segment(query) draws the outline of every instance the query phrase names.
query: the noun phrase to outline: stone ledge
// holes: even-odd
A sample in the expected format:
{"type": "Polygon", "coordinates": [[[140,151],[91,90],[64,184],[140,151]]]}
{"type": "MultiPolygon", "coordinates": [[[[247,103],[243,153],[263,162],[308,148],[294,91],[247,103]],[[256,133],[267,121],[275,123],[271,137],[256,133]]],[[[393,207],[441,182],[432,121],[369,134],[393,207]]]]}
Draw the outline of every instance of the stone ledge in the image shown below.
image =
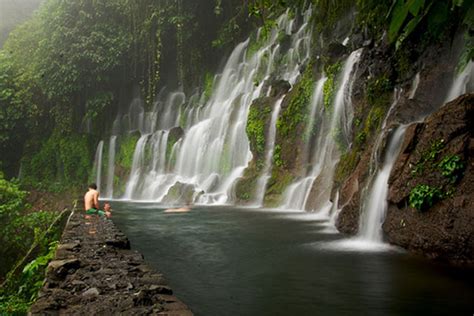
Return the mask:
{"type": "Polygon", "coordinates": [[[111,220],[94,216],[89,219],[84,219],[84,213],[77,209],[70,218],[66,226],[54,260],[50,262],[47,270],[45,283],[36,302],[31,308],[29,315],[109,315],[113,314],[140,315],[193,315],[187,306],[174,296],[172,291],[161,274],[154,271],[144,262],[143,256],[139,253],[130,249],[130,244],[126,236],[118,230],[111,220]]]}

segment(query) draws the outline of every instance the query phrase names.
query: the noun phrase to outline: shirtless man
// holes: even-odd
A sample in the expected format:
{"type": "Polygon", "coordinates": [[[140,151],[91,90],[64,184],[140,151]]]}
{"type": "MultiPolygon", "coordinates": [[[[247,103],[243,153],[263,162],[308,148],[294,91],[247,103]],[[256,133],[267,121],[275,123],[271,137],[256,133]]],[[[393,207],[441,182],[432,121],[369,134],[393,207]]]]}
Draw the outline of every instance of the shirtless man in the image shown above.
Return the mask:
{"type": "Polygon", "coordinates": [[[93,214],[97,214],[101,216],[103,216],[107,214],[103,211],[99,209],[100,207],[98,199],[99,197],[99,193],[97,190],[97,184],[93,183],[88,186],[88,192],[85,194],[84,199],[84,207],[87,215],[93,214]]]}

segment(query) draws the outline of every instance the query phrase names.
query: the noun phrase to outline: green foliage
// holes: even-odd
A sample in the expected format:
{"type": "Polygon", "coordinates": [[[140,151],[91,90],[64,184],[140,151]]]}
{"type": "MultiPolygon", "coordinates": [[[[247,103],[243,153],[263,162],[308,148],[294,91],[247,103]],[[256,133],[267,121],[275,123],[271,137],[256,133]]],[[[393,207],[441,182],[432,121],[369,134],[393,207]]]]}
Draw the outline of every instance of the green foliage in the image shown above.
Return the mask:
{"type": "Polygon", "coordinates": [[[465,166],[465,164],[462,160],[458,155],[448,155],[443,158],[437,165],[442,175],[450,180],[450,182],[454,183],[461,176],[465,166]]]}
{"type": "Polygon", "coordinates": [[[411,207],[415,208],[420,211],[425,211],[428,209],[437,201],[442,197],[442,193],[440,189],[432,187],[424,184],[420,184],[411,190],[409,198],[409,202],[411,207]]]}
{"type": "Polygon", "coordinates": [[[335,91],[337,84],[337,77],[342,67],[342,63],[340,61],[325,67],[325,72],[327,79],[324,84],[323,88],[324,102],[325,109],[328,111],[331,109],[334,101],[335,91]]]}
{"type": "Polygon", "coordinates": [[[326,32],[329,35],[336,26],[338,21],[355,5],[354,1],[350,0],[341,0],[337,1],[327,0],[312,0],[314,13],[312,17],[316,24],[315,27],[316,33],[326,32]]]}
{"type": "Polygon", "coordinates": [[[3,178],[3,174],[0,172],[0,220],[1,224],[11,222],[12,219],[19,215],[20,211],[26,206],[24,202],[27,192],[20,189],[18,183],[15,181],[9,181],[3,178]]]}
{"type": "Polygon", "coordinates": [[[210,73],[208,71],[205,75],[204,84],[204,95],[206,99],[210,99],[213,89],[214,80],[214,76],[210,73]]]}
{"type": "Polygon", "coordinates": [[[360,151],[361,151],[360,147],[354,147],[349,151],[347,151],[342,154],[336,168],[335,173],[335,183],[339,185],[355,168],[360,159],[360,151]]]}
{"type": "Polygon", "coordinates": [[[86,111],[85,118],[95,119],[101,112],[102,114],[103,109],[109,106],[112,102],[113,98],[113,94],[109,91],[107,92],[101,92],[97,93],[94,97],[88,99],[86,103],[86,111]]]}
{"type": "Polygon", "coordinates": [[[2,224],[0,227],[0,243],[3,247],[0,247],[0,275],[4,275],[21,255],[25,254],[33,242],[39,238],[53,221],[56,214],[42,211],[31,212],[29,205],[26,204],[25,200],[27,192],[21,190],[17,182],[5,180],[0,173],[0,221],[2,224]]]}
{"type": "Polygon", "coordinates": [[[131,169],[133,161],[133,156],[137,142],[139,137],[135,134],[130,134],[126,136],[120,143],[119,150],[116,155],[116,164],[127,170],[131,169]]]}
{"type": "Polygon", "coordinates": [[[249,138],[251,149],[256,153],[258,158],[264,157],[266,140],[265,137],[265,126],[271,112],[271,108],[265,104],[263,107],[258,106],[258,105],[250,107],[248,116],[247,121],[246,131],[249,138]]]}
{"type": "Polygon", "coordinates": [[[386,15],[390,8],[390,4],[389,1],[365,0],[356,0],[357,14],[357,23],[362,29],[366,28],[369,32],[373,34],[373,38],[380,38],[380,37],[386,28],[387,21],[386,19],[386,15]]]}
{"type": "Polygon", "coordinates": [[[41,287],[42,287],[46,269],[49,261],[53,259],[57,246],[57,241],[54,241],[49,244],[48,250],[44,254],[39,256],[30,262],[24,267],[21,275],[16,282],[17,286],[10,286],[10,288],[0,290],[0,314],[17,315],[23,315],[27,313],[30,307],[35,300],[41,287]]]}
{"type": "Polygon", "coordinates": [[[292,138],[297,137],[296,132],[297,129],[300,124],[304,123],[307,118],[307,108],[310,103],[314,85],[314,80],[312,74],[312,65],[308,65],[299,82],[295,86],[289,98],[291,98],[287,107],[283,109],[281,114],[277,121],[277,129],[279,134],[283,137],[288,137],[292,138]]]}
{"type": "Polygon", "coordinates": [[[283,167],[284,164],[281,155],[281,145],[277,144],[274,149],[273,156],[273,164],[277,167],[283,167]]]}
{"type": "Polygon", "coordinates": [[[391,92],[393,88],[393,85],[389,78],[385,75],[376,78],[370,78],[367,83],[367,87],[366,96],[369,103],[374,106],[385,106],[389,103],[389,99],[386,94],[391,92]]]}
{"type": "Polygon", "coordinates": [[[427,31],[432,38],[436,38],[443,30],[448,20],[450,15],[455,8],[463,6],[463,1],[458,1],[454,0],[450,1],[424,0],[395,0],[389,13],[390,21],[388,32],[388,38],[391,43],[395,42],[396,49],[399,49],[404,41],[417,29],[422,20],[427,19],[427,31]]]}
{"type": "Polygon", "coordinates": [[[91,165],[91,156],[89,148],[88,136],[74,134],[66,135],[55,132],[49,138],[38,150],[30,156],[25,157],[22,164],[25,176],[22,182],[32,185],[38,188],[56,191],[58,187],[61,191],[72,187],[81,185],[86,182],[91,165]]]}
{"type": "Polygon", "coordinates": [[[422,153],[420,158],[419,160],[414,167],[411,174],[415,175],[420,174],[424,171],[426,167],[430,167],[433,163],[443,148],[444,148],[445,144],[443,139],[439,139],[441,140],[436,140],[432,141],[430,147],[422,153]]]}

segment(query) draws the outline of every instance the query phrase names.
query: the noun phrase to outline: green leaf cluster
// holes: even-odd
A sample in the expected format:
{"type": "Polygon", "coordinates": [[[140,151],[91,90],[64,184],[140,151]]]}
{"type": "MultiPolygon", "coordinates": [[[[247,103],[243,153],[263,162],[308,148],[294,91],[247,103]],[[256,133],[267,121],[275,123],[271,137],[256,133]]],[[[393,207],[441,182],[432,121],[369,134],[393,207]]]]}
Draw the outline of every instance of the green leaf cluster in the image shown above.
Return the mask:
{"type": "Polygon", "coordinates": [[[457,0],[442,1],[434,0],[394,0],[388,15],[390,21],[388,31],[388,38],[391,43],[395,43],[396,49],[399,49],[405,40],[416,30],[423,20],[426,20],[427,29],[426,30],[432,38],[436,38],[444,29],[450,17],[456,9],[461,10],[470,8],[469,1],[457,0]]]}
{"type": "Polygon", "coordinates": [[[435,202],[442,198],[443,195],[440,189],[432,187],[428,185],[424,184],[420,184],[411,190],[409,197],[409,202],[411,207],[415,208],[420,211],[425,211],[431,207],[435,202]]]}
{"type": "Polygon", "coordinates": [[[458,155],[446,155],[438,164],[438,168],[440,169],[443,176],[446,177],[453,183],[461,176],[463,171],[465,167],[465,163],[462,160],[458,155]]]}
{"type": "Polygon", "coordinates": [[[310,103],[314,87],[314,79],[312,73],[312,66],[310,63],[301,77],[300,81],[295,86],[291,94],[289,95],[290,99],[288,106],[282,109],[280,116],[277,121],[277,132],[283,137],[296,137],[296,130],[300,124],[304,123],[308,117],[307,114],[307,109],[310,103]]]}
{"type": "Polygon", "coordinates": [[[258,158],[263,157],[265,152],[266,137],[265,132],[265,125],[269,118],[271,111],[271,107],[265,104],[263,107],[257,106],[251,106],[249,110],[247,121],[246,131],[249,138],[251,149],[256,153],[258,158]]]}

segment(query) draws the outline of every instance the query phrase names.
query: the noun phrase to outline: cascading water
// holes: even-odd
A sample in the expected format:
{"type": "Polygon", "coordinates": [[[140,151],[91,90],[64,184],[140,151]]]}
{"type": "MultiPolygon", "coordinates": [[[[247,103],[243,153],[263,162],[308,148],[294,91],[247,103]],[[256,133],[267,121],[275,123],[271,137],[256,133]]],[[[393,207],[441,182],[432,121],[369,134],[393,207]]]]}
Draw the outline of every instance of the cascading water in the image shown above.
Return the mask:
{"type": "Polygon", "coordinates": [[[118,120],[122,133],[140,132],[141,136],[136,144],[129,178],[126,184],[123,198],[137,200],[150,200],[158,202],[165,200],[170,203],[185,195],[183,191],[191,191],[193,203],[202,204],[223,204],[232,202],[234,185],[252,158],[245,129],[249,107],[253,100],[265,94],[270,82],[270,76],[285,79],[293,86],[300,74],[300,69],[309,61],[311,34],[309,23],[311,8],[305,12],[302,25],[295,31],[295,20],[290,17],[289,11],[279,17],[275,26],[266,39],[258,38],[263,45],[249,57],[249,40],[237,45],[229,57],[221,74],[215,77],[211,96],[191,97],[188,101],[182,92],[175,92],[169,95],[165,102],[157,101],[151,112],[146,112],[141,101],[137,99],[132,102],[129,112],[118,120]],[[285,51],[281,51],[279,43],[282,33],[291,39],[291,46],[285,51]],[[178,140],[168,136],[176,126],[181,126],[185,135],[178,140]]]}
{"type": "MultiPolygon", "coordinates": [[[[372,242],[382,242],[382,226],[386,212],[387,207],[388,181],[391,171],[401,148],[407,125],[399,125],[394,131],[387,145],[381,168],[377,168],[377,172],[369,188],[367,198],[363,203],[359,227],[358,238],[361,240],[372,242]]],[[[378,152],[378,146],[376,146],[374,153],[378,152]]],[[[374,159],[376,165],[378,159],[374,159]]],[[[383,138],[383,133],[379,136],[383,138]]],[[[381,141],[376,143],[378,144],[382,143],[381,141]]]]}
{"type": "Polygon", "coordinates": [[[110,199],[111,198],[113,197],[114,172],[115,168],[115,160],[116,140],[117,136],[114,135],[110,137],[109,143],[107,173],[106,193],[106,197],[110,199]]]}
{"type": "Polygon", "coordinates": [[[102,166],[102,162],[103,148],[104,142],[101,140],[98,144],[95,155],[94,163],[93,168],[93,174],[95,174],[95,176],[96,180],[95,180],[98,190],[100,190],[101,186],[101,180],[102,166]]]}
{"type": "Polygon", "coordinates": [[[133,160],[130,178],[127,183],[127,184],[124,196],[125,199],[131,199],[133,194],[135,190],[139,184],[140,176],[141,171],[144,166],[144,162],[145,148],[146,142],[150,134],[145,134],[140,137],[137,143],[133,156],[133,160]]]}
{"type": "Polygon", "coordinates": [[[270,179],[272,168],[272,160],[274,151],[275,143],[276,129],[276,125],[281,106],[284,96],[277,100],[274,106],[272,113],[269,131],[268,132],[266,144],[266,152],[264,169],[262,174],[257,181],[256,195],[256,206],[262,206],[264,198],[266,188],[269,177],[270,179]]]}
{"type": "Polygon", "coordinates": [[[465,93],[470,91],[474,91],[474,62],[471,60],[465,67],[463,71],[454,78],[453,82],[445,100],[445,104],[446,103],[453,100],[459,96],[465,93]]]}
{"type": "Polygon", "coordinates": [[[280,208],[304,210],[306,206],[308,198],[316,181],[319,182],[315,194],[316,199],[319,204],[317,210],[329,213],[331,209],[330,194],[336,164],[337,164],[340,154],[335,138],[335,133],[340,133],[342,138],[347,140],[350,133],[350,129],[352,121],[352,102],[351,102],[354,67],[360,59],[362,50],[360,49],[351,53],[344,64],[343,70],[340,77],[338,89],[332,106],[332,110],[329,115],[324,112],[324,105],[322,101],[322,90],[325,78],[318,81],[313,94],[312,108],[311,112],[322,117],[313,154],[311,155],[310,168],[305,177],[290,185],[284,193],[284,203],[280,208]]]}
{"type": "MultiPolygon", "coordinates": [[[[371,165],[375,166],[376,173],[372,176],[368,187],[364,190],[361,215],[359,223],[359,231],[356,240],[364,242],[380,243],[383,241],[382,230],[382,226],[387,208],[388,182],[389,176],[400,150],[402,144],[406,129],[408,125],[399,125],[393,132],[387,146],[383,160],[383,164],[379,169],[378,162],[378,154],[386,134],[385,129],[387,121],[400,96],[400,91],[395,90],[395,100],[387,114],[382,125],[382,131],[376,141],[372,157],[371,165]]],[[[472,60],[460,74],[456,75],[448,92],[445,102],[448,102],[473,89],[470,85],[474,69],[472,60]]],[[[420,79],[419,72],[415,77],[408,98],[412,100],[415,96],[420,79]]]]}

